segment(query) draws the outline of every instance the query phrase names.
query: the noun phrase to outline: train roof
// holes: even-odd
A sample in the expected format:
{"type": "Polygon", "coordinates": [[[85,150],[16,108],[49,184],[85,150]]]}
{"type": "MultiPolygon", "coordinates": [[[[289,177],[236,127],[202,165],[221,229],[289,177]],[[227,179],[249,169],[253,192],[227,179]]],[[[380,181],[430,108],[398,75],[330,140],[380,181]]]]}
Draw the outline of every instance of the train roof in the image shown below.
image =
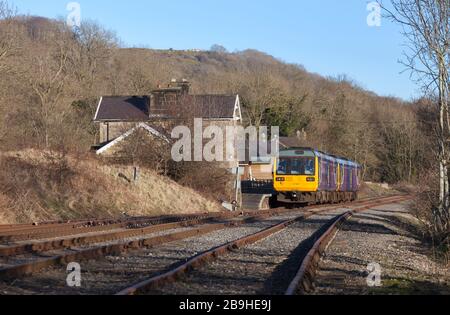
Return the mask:
{"type": "Polygon", "coordinates": [[[340,164],[350,166],[357,167],[361,167],[359,164],[346,158],[337,156],[335,155],[328,154],[326,153],[313,148],[307,147],[291,147],[293,148],[289,148],[281,150],[280,149],[280,154],[281,152],[296,151],[308,151],[313,152],[315,156],[328,159],[329,160],[334,161],[340,164]]]}

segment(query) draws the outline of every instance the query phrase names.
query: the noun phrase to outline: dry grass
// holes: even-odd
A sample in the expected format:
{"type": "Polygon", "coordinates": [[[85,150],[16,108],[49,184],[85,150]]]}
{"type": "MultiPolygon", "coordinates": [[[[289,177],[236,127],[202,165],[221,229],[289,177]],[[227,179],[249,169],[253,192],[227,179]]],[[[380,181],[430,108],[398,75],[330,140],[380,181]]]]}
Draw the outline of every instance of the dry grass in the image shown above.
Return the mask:
{"type": "Polygon", "coordinates": [[[367,198],[384,197],[391,196],[399,194],[399,191],[393,187],[385,188],[384,188],[382,184],[374,183],[362,183],[359,194],[360,199],[361,198],[367,198]]]}
{"type": "Polygon", "coordinates": [[[89,156],[74,156],[31,150],[5,153],[0,156],[0,210],[0,224],[9,223],[20,223],[53,220],[61,220],[84,218],[105,218],[121,216],[125,213],[132,216],[219,211],[219,204],[200,195],[193,190],[182,186],[149,170],[141,169],[139,181],[135,182],[131,181],[133,169],[125,167],[108,166],[89,156]]]}

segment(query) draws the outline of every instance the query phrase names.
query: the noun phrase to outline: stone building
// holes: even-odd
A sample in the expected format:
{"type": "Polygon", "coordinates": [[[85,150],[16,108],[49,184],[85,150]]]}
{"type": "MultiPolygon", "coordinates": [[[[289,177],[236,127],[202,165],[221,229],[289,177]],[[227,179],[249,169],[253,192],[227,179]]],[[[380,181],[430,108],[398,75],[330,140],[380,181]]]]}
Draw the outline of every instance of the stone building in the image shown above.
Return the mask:
{"type": "Polygon", "coordinates": [[[124,141],[137,130],[141,129],[148,132],[152,137],[156,137],[165,141],[169,138],[173,126],[184,125],[195,118],[203,118],[204,128],[213,125],[219,126],[224,129],[228,126],[239,126],[242,122],[242,116],[239,95],[196,95],[190,94],[190,84],[185,80],[179,81],[173,80],[168,86],[154,90],[149,95],[135,96],[102,96],[93,121],[99,125],[99,135],[98,144],[93,147],[98,155],[107,154],[112,151],[116,145],[124,141]]]}

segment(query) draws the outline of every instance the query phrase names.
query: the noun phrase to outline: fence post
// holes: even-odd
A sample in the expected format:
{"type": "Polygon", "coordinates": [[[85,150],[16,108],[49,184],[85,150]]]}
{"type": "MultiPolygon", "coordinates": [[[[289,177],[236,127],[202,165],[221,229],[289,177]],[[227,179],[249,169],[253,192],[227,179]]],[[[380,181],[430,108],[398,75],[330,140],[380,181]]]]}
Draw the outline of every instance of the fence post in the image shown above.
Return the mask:
{"type": "Polygon", "coordinates": [[[134,167],[133,170],[133,180],[135,183],[139,181],[139,167],[134,167]]]}

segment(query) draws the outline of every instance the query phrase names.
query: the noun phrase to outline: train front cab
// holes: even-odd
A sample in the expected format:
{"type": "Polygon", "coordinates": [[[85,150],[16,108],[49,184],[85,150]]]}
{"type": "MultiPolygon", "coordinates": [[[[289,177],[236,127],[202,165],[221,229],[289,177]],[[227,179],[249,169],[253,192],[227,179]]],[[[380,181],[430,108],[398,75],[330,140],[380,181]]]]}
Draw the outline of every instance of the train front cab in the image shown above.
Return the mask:
{"type": "Polygon", "coordinates": [[[315,202],[317,193],[319,186],[319,169],[318,158],[313,150],[305,149],[293,149],[289,150],[285,150],[280,152],[279,158],[275,160],[273,173],[274,175],[274,188],[278,195],[278,200],[283,202],[306,203],[310,203],[315,202]]]}

